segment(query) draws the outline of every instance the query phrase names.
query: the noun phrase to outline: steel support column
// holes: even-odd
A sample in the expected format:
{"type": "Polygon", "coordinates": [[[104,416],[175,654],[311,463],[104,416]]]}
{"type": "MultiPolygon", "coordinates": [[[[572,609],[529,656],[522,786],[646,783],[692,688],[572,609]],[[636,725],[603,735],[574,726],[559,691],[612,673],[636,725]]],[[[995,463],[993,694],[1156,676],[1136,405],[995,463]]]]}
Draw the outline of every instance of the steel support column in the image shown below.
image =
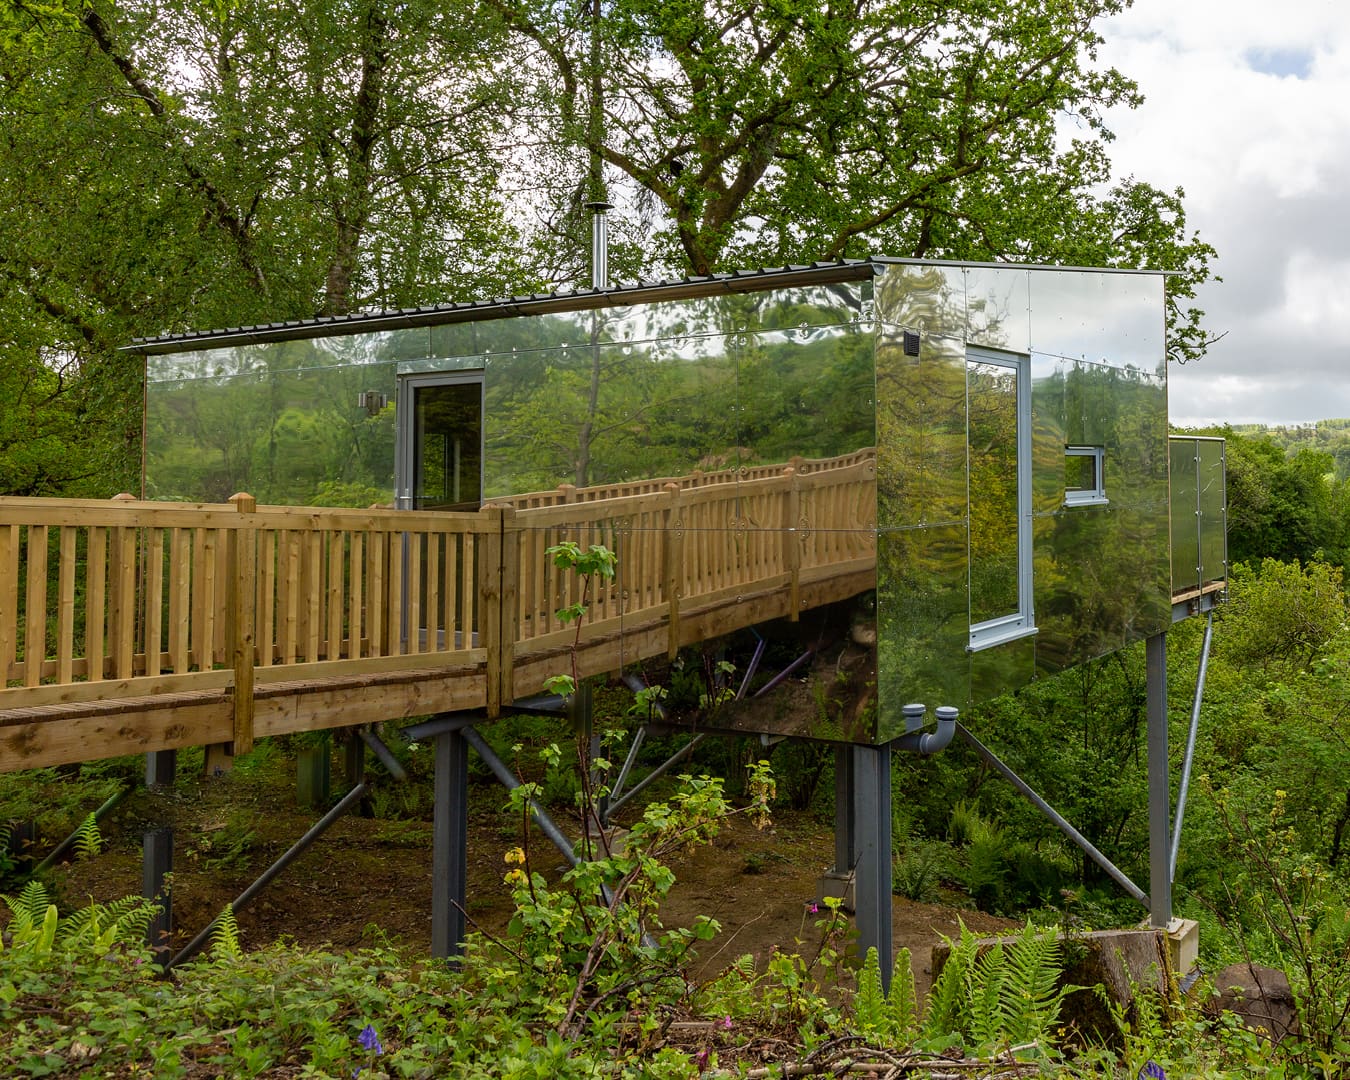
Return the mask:
{"type": "Polygon", "coordinates": [[[176,776],[176,750],[151,751],[145,755],[145,786],[151,789],[174,784],[176,776]]]}
{"type": "Polygon", "coordinates": [[[1146,678],[1150,876],[1150,925],[1155,928],[1166,928],[1172,918],[1169,840],[1171,809],[1168,745],[1168,722],[1166,634],[1156,634],[1146,640],[1146,678]]]}
{"type": "Polygon", "coordinates": [[[838,744],[834,750],[835,768],[835,853],[833,870],[835,874],[845,875],[853,872],[857,857],[857,850],[854,796],[854,758],[851,746],[838,744]]]}
{"type": "Polygon", "coordinates": [[[893,960],[892,914],[891,749],[887,746],[853,746],[854,818],[856,853],[855,906],[859,953],[864,957],[869,948],[876,947],[884,989],[889,989],[893,960]]]}
{"type": "Polygon", "coordinates": [[[454,730],[435,735],[433,863],[432,908],[432,956],[439,958],[458,957],[465,935],[464,909],[466,901],[467,871],[467,798],[469,745],[462,731],[454,730]]]}
{"type": "Polygon", "coordinates": [[[172,896],[164,887],[165,878],[172,874],[173,828],[166,826],[147,831],[143,835],[143,871],[142,896],[158,904],[161,911],[148,923],[146,935],[147,942],[157,955],[168,952],[169,938],[172,931],[172,896]]]}

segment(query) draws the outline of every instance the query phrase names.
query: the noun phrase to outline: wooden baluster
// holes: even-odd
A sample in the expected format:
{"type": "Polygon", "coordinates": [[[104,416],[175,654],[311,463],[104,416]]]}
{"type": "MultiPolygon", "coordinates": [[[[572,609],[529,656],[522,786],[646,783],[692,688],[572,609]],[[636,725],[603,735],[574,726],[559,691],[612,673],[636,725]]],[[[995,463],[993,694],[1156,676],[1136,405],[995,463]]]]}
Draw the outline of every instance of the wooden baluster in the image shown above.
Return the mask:
{"type": "Polygon", "coordinates": [[[271,667],[276,655],[277,637],[277,588],[278,532],[272,528],[260,528],[257,604],[257,639],[256,643],[259,666],[271,667]]]}
{"type": "Polygon", "coordinates": [[[17,615],[19,608],[19,585],[18,578],[20,535],[20,525],[0,526],[0,684],[7,682],[11,674],[11,666],[16,659],[17,645],[17,615]]]}
{"type": "MultiPolygon", "coordinates": [[[[131,678],[134,673],[136,611],[137,531],[134,527],[118,526],[112,530],[111,580],[113,585],[110,606],[110,651],[112,655],[114,677],[120,679],[131,678]]],[[[135,502],[135,496],[125,492],[113,497],[114,502],[135,502]]]]}
{"type": "Polygon", "coordinates": [[[164,530],[158,527],[150,527],[146,533],[146,555],[144,585],[144,674],[148,676],[158,676],[163,668],[163,652],[161,647],[163,631],[164,569],[164,530]]]}
{"type": "MultiPolygon", "coordinates": [[[[190,669],[191,569],[190,546],[191,530],[175,528],[170,533],[169,589],[169,659],[171,671],[178,675],[190,669]]],[[[87,605],[86,619],[92,606],[91,600],[87,605]]],[[[94,548],[91,536],[89,547],[94,548]]]]}
{"type": "Polygon", "coordinates": [[[47,587],[47,556],[48,526],[29,525],[27,532],[27,579],[26,583],[24,657],[23,669],[25,687],[34,687],[40,684],[46,653],[47,587]]]}
{"type": "Polygon", "coordinates": [[[329,532],[328,553],[328,583],[326,604],[327,612],[327,624],[324,657],[329,660],[339,659],[342,653],[344,607],[343,603],[344,535],[339,529],[329,532]]]}
{"type": "Polygon", "coordinates": [[[363,645],[363,623],[364,537],[360,531],[353,531],[350,535],[349,559],[348,616],[348,657],[355,658],[365,655],[363,645]]]}
{"type": "Polygon", "coordinates": [[[794,467],[790,466],[785,471],[789,484],[784,503],[784,511],[781,535],[783,539],[783,562],[789,577],[789,617],[791,621],[798,621],[800,616],[800,578],[802,547],[802,538],[799,532],[801,512],[801,481],[794,467]]]}
{"type": "Polygon", "coordinates": [[[502,701],[507,704],[515,699],[514,676],[514,657],[520,634],[518,582],[522,551],[521,528],[516,522],[516,511],[508,506],[501,509],[500,591],[499,674],[502,701]]]}
{"type": "Polygon", "coordinates": [[[373,530],[368,538],[366,557],[366,607],[365,626],[369,639],[371,656],[382,656],[384,644],[383,593],[384,584],[383,569],[384,562],[383,553],[386,542],[386,533],[373,530]]]}
{"type": "Polygon", "coordinates": [[[285,568],[284,577],[284,589],[280,630],[281,646],[280,660],[282,664],[296,664],[300,627],[300,559],[301,535],[293,530],[288,530],[279,538],[284,551],[285,568]]]}
{"type": "Polygon", "coordinates": [[[480,510],[481,533],[477,588],[480,624],[479,645],[486,650],[486,713],[489,718],[499,716],[502,704],[502,642],[501,638],[502,620],[502,508],[489,504],[480,510]]]}
{"type": "Polygon", "coordinates": [[[305,551],[302,570],[306,600],[304,611],[305,661],[314,662],[320,659],[320,641],[323,630],[322,602],[324,593],[323,554],[322,534],[317,528],[305,533],[305,551]]]}
{"type": "Polygon", "coordinates": [[[77,567],[76,536],[77,531],[74,527],[62,526],[59,531],[57,644],[57,683],[68,684],[73,681],[75,602],[75,587],[77,567]]]}
{"type": "Polygon", "coordinates": [[[425,622],[425,652],[442,652],[440,642],[440,571],[443,564],[443,558],[441,544],[444,534],[430,529],[425,536],[426,547],[424,568],[425,592],[424,618],[425,622]]]}
{"type": "Polygon", "coordinates": [[[238,513],[249,516],[247,523],[227,532],[227,573],[224,584],[227,591],[226,634],[234,674],[232,712],[232,756],[247,754],[253,748],[254,700],[256,571],[257,536],[252,516],[256,511],[256,500],[250,494],[240,492],[230,498],[238,513]]]}
{"type": "Polygon", "coordinates": [[[105,590],[107,566],[107,528],[94,526],[89,529],[86,554],[86,570],[85,613],[87,678],[93,682],[104,678],[105,590]]]}

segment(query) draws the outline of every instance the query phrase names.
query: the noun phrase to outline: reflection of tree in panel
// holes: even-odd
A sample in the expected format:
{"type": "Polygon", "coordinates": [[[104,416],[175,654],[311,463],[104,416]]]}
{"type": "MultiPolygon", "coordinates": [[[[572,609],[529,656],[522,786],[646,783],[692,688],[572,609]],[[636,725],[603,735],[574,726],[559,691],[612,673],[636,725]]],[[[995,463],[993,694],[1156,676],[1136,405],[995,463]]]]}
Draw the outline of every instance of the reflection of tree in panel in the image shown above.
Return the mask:
{"type": "Polygon", "coordinates": [[[973,362],[967,366],[970,530],[971,622],[976,624],[1018,612],[1017,371],[1004,365],[973,362]]]}

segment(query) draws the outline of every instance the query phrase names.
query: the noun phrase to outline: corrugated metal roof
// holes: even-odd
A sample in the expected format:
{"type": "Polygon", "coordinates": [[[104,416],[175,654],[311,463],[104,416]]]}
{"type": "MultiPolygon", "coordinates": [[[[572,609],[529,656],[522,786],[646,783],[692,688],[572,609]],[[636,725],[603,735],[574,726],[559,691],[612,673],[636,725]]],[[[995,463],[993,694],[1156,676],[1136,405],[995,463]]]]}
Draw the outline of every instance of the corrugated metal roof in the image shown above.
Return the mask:
{"type": "Polygon", "coordinates": [[[135,339],[125,350],[148,355],[316,337],[351,334],[577,310],[668,299],[680,299],[729,292],[746,292],[863,279],[873,276],[875,269],[872,260],[844,260],[692,277],[677,280],[620,282],[606,289],[591,288],[431,306],[340,315],[135,339]]]}
{"type": "Polygon", "coordinates": [[[897,264],[1039,270],[1063,270],[1104,273],[1164,273],[1168,272],[1019,263],[913,259],[877,256],[864,260],[826,261],[664,280],[641,279],[617,283],[606,289],[584,288],[565,292],[543,293],[412,308],[356,313],[134,339],[124,350],[149,355],[297,339],[352,334],[587,309],[596,307],[689,298],[727,292],[746,292],[863,279],[874,276],[879,265],[897,264]]]}

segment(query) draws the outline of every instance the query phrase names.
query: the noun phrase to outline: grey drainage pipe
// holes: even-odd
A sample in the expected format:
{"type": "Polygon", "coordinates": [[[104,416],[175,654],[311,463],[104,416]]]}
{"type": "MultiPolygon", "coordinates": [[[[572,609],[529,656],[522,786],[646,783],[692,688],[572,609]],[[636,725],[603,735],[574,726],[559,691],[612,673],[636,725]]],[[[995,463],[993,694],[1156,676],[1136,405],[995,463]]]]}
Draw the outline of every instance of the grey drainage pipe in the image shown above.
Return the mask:
{"type": "Polygon", "coordinates": [[[905,705],[902,711],[905,717],[907,733],[891,744],[898,749],[914,751],[922,755],[931,755],[944,750],[951,742],[956,732],[959,712],[955,707],[941,706],[936,709],[937,729],[933,732],[921,731],[925,709],[924,705],[905,705]]]}

